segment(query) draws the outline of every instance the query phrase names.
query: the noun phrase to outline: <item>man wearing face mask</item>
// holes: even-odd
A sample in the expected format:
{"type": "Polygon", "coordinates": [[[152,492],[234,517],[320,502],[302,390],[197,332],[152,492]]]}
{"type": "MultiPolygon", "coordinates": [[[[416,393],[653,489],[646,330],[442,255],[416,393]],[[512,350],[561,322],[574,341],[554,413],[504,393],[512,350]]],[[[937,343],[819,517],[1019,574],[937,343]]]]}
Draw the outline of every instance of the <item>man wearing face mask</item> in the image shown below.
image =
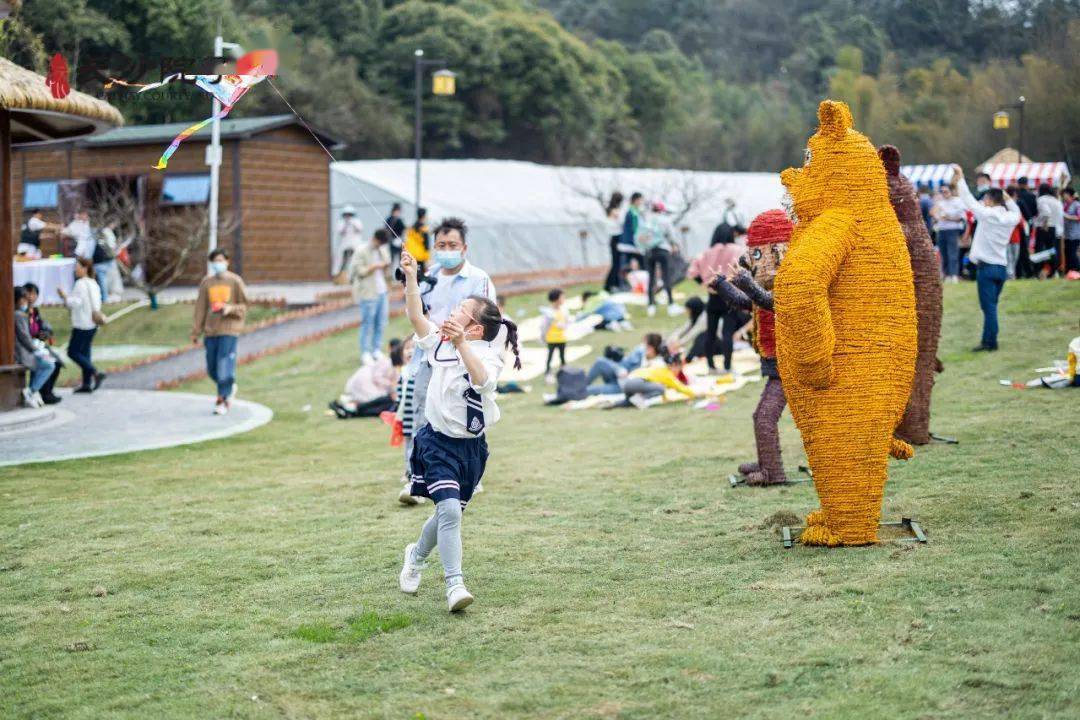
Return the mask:
{"type": "MultiPolygon", "coordinates": [[[[443,220],[433,233],[434,240],[431,260],[438,269],[434,274],[437,280],[433,288],[422,296],[423,303],[428,309],[428,320],[436,325],[441,325],[449,316],[451,312],[470,296],[483,296],[495,301],[497,292],[488,274],[466,260],[467,248],[467,229],[463,220],[451,217],[443,220]]],[[[422,427],[426,421],[424,410],[428,385],[431,375],[431,368],[421,347],[417,347],[410,362],[408,374],[414,377],[414,427],[422,427]]],[[[415,505],[417,500],[409,494],[411,484],[407,481],[397,499],[404,504],[415,505]]]]}
{"type": "Polygon", "coordinates": [[[224,415],[229,411],[232,399],[236,393],[235,377],[238,336],[243,328],[247,302],[245,285],[240,276],[229,271],[229,254],[219,247],[209,254],[210,272],[200,284],[195,306],[191,339],[194,344],[203,335],[206,353],[207,373],[217,386],[217,397],[213,414],[224,415]]]}

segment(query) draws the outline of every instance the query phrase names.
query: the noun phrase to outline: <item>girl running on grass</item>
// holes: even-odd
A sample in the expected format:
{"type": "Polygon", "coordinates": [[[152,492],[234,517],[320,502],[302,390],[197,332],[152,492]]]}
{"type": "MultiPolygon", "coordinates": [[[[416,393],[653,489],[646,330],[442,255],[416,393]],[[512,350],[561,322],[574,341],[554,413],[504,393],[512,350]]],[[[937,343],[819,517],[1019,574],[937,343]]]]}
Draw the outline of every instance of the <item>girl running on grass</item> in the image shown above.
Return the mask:
{"type": "Polygon", "coordinates": [[[406,546],[399,581],[401,591],[414,595],[418,590],[425,559],[437,545],[443,567],[449,611],[465,609],[474,599],[464,585],[461,567],[462,550],[460,530],[462,514],[482,476],[488,456],[485,430],[499,420],[500,414],[495,401],[498,375],[503,366],[502,349],[495,342],[505,327],[505,345],[514,351],[516,368],[520,368],[516,324],[503,317],[497,305],[486,297],[474,296],[464,299],[440,327],[425,318],[417,278],[417,261],[407,252],[402,253],[400,266],[406,277],[406,313],[415,331],[417,345],[424,349],[432,371],[424,408],[427,423],[415,433],[411,459],[412,495],[430,498],[435,504],[435,513],[425,522],[417,541],[406,546]]]}

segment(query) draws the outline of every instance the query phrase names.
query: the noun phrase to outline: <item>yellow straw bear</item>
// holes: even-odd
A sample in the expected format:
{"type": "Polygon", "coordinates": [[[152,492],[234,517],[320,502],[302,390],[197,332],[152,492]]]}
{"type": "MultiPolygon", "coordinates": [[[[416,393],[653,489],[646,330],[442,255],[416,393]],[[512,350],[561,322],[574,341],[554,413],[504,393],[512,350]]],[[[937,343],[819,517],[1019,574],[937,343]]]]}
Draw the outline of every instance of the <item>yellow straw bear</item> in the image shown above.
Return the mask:
{"type": "Polygon", "coordinates": [[[865,136],[854,130],[850,110],[843,102],[825,101],[818,107],[819,131],[809,141],[804,167],[785,169],[780,178],[790,195],[796,222],[789,249],[775,279],[776,340],[778,364],[794,420],[800,429],[822,508],[810,514],[800,542],[810,545],[864,545],[876,542],[889,455],[911,457],[912,447],[892,438],[911,391],[917,347],[917,331],[913,277],[904,235],[890,202],[885,171],[875,148],[865,136]]]}

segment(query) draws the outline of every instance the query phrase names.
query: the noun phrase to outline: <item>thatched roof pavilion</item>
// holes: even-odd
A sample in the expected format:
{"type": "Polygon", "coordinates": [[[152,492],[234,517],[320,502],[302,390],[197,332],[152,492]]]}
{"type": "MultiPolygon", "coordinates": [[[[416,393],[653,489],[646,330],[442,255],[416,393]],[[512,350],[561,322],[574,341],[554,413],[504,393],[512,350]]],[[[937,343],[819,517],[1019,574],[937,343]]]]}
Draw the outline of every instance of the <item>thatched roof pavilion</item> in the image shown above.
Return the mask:
{"type": "Polygon", "coordinates": [[[0,57],[0,107],[10,112],[11,142],[16,145],[25,143],[49,141],[87,135],[124,124],[120,112],[108,103],[73,89],[65,98],[59,99],[53,97],[42,76],[0,57]]]}
{"type": "Polygon", "coordinates": [[[25,369],[15,364],[12,259],[14,252],[14,219],[12,213],[11,146],[47,142],[88,135],[123,124],[123,118],[117,110],[105,102],[73,89],[65,98],[54,98],[44,77],[0,57],[0,412],[13,408],[17,405],[24,380],[25,369]]]}

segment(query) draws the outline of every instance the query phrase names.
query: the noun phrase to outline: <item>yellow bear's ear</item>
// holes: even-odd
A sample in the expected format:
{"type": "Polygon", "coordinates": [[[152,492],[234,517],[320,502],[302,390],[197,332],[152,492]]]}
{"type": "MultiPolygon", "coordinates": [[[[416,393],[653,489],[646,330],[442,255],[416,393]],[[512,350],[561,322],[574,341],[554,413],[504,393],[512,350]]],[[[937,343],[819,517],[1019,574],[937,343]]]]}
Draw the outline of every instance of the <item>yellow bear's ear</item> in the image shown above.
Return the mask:
{"type": "Polygon", "coordinates": [[[824,136],[834,139],[841,139],[853,126],[853,120],[849,108],[846,103],[839,101],[825,100],[820,103],[818,113],[820,131],[824,136]]]}

